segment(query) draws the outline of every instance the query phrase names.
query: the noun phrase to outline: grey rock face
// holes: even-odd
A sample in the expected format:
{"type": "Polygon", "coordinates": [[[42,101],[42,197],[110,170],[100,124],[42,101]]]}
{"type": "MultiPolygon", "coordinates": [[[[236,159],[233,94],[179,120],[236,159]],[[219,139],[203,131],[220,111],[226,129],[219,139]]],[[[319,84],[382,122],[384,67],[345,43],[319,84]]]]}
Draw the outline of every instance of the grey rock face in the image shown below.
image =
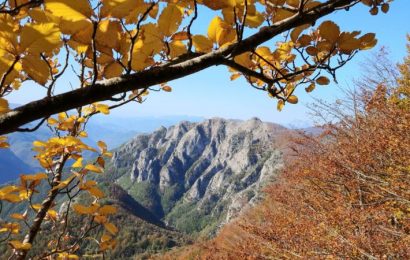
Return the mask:
{"type": "MultiPolygon", "coordinates": [[[[285,137],[289,130],[278,125],[263,122],[256,118],[245,121],[227,120],[217,118],[198,123],[182,122],[167,129],[163,127],[151,134],[139,135],[115,151],[112,161],[112,171],[121,177],[116,181],[142,204],[152,204],[136,190],[142,185],[150,187],[151,191],[157,194],[156,198],[163,207],[162,212],[153,212],[165,219],[169,224],[184,229],[183,218],[190,216],[207,216],[214,228],[209,228],[209,231],[215,230],[217,226],[232,219],[248,206],[259,199],[262,187],[273,180],[283,165],[282,154],[283,150],[277,143],[281,138],[285,137]]],[[[200,231],[206,229],[210,223],[204,223],[194,227],[195,231],[200,231]]]]}

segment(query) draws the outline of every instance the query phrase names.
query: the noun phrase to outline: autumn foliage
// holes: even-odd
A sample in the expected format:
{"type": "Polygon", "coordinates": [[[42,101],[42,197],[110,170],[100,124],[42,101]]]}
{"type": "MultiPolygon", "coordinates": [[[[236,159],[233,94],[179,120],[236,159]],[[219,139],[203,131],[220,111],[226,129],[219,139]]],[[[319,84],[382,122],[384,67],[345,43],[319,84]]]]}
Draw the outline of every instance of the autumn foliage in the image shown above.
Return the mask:
{"type": "MultiPolygon", "coordinates": [[[[103,203],[104,193],[93,179],[93,175],[103,173],[105,161],[111,154],[104,142],[100,141],[93,148],[85,143],[84,138],[88,137],[86,125],[95,114],[108,115],[112,109],[132,102],[141,103],[151,91],[172,91],[168,82],[214,66],[228,66],[232,81],[242,76],[253,88],[263,91],[277,102],[277,109],[282,110],[286,104],[297,103],[296,89],[303,87],[309,93],[318,85],[328,85],[339,69],[359,52],[374,47],[377,42],[375,34],[343,31],[338,25],[328,19],[316,25],[317,20],[339,10],[348,10],[358,4],[364,4],[373,16],[380,10],[388,12],[390,0],[329,0],[325,1],[299,0],[225,0],[221,1],[193,0],[174,1],[112,0],[91,1],[85,0],[5,0],[0,2],[0,136],[0,148],[10,147],[4,135],[14,132],[31,132],[46,124],[52,137],[34,142],[32,147],[37,153],[36,158],[43,169],[40,173],[22,175],[19,183],[0,188],[0,205],[16,204],[26,208],[27,212],[10,212],[10,217],[0,223],[0,240],[8,246],[11,259],[26,259],[36,249],[36,257],[45,258],[76,259],[81,240],[90,239],[98,246],[100,255],[115,246],[115,239],[118,229],[110,220],[116,209],[103,203]],[[43,98],[25,104],[13,109],[9,103],[9,94],[20,95],[22,89],[30,85],[43,98]],[[45,234],[45,229],[53,231],[45,248],[35,248],[36,237],[45,234]],[[205,30],[193,29],[205,7],[214,14],[201,22],[206,25],[205,30]],[[94,152],[95,160],[89,161],[83,159],[84,152],[94,152]],[[96,229],[102,230],[99,237],[89,237],[90,232],[96,229]],[[73,213],[84,221],[74,224],[71,217],[73,213]],[[283,36],[275,45],[268,42],[277,36],[283,36]],[[72,79],[72,86],[67,86],[66,78],[72,79]]],[[[364,204],[379,198],[366,197],[364,204]]],[[[358,183],[365,182],[359,175],[358,183]]],[[[378,150],[369,146],[367,150],[378,150]]],[[[374,106],[379,106],[375,99],[374,106]]]]}
{"type": "Polygon", "coordinates": [[[303,134],[295,140],[293,157],[289,159],[288,166],[278,182],[266,189],[266,197],[262,203],[249,211],[238,220],[224,228],[214,241],[179,251],[176,255],[183,258],[212,259],[270,259],[274,258],[297,259],[340,259],[408,259],[410,255],[410,110],[409,102],[410,77],[410,55],[397,70],[381,55],[370,66],[367,76],[357,83],[357,89],[348,92],[345,100],[338,100],[336,104],[329,104],[320,100],[314,107],[315,113],[321,118],[334,121],[323,126],[319,136],[303,134]]]}

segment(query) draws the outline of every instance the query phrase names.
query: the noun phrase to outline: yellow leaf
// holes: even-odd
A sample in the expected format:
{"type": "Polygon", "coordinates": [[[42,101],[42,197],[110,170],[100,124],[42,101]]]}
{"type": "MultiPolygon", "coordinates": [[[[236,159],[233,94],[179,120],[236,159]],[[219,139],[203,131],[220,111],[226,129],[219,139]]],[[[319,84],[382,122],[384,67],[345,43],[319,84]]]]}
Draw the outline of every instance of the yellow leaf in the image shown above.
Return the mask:
{"type": "Polygon", "coordinates": [[[183,31],[176,33],[172,35],[171,39],[174,41],[179,41],[188,40],[189,38],[187,32],[183,31]]]}
{"type": "Polygon", "coordinates": [[[242,75],[238,73],[234,73],[236,74],[232,74],[230,78],[231,81],[233,81],[237,79],[242,75]]]}
{"type": "Polygon", "coordinates": [[[18,195],[14,194],[9,193],[11,194],[6,194],[2,196],[0,196],[1,200],[3,200],[13,203],[17,203],[21,201],[22,200],[18,195]]]}
{"type": "Polygon", "coordinates": [[[87,44],[83,44],[79,42],[75,41],[72,39],[71,39],[67,42],[70,47],[78,53],[80,54],[85,53],[88,49],[89,46],[87,44]]]}
{"type": "Polygon", "coordinates": [[[319,26],[318,31],[319,29],[319,34],[322,38],[327,40],[332,43],[336,42],[338,39],[340,34],[340,30],[338,25],[331,21],[325,21],[319,26]]]}
{"type": "Polygon", "coordinates": [[[108,148],[105,142],[101,141],[98,141],[97,144],[103,154],[105,151],[107,151],[108,148]]]}
{"type": "Polygon", "coordinates": [[[105,161],[102,157],[98,157],[97,160],[98,165],[103,168],[105,167],[105,161]]]}
{"type": "Polygon", "coordinates": [[[170,56],[172,59],[177,57],[187,52],[187,48],[183,42],[178,40],[175,40],[170,43],[169,44],[170,52],[170,56]]]}
{"type": "Polygon", "coordinates": [[[62,253],[58,253],[57,256],[57,260],[67,260],[71,259],[76,260],[81,259],[76,255],[65,252],[62,253]]]}
{"type": "Polygon", "coordinates": [[[312,37],[308,35],[305,34],[303,35],[299,38],[297,42],[301,47],[305,47],[309,45],[311,43],[312,39],[312,37]]]}
{"type": "Polygon", "coordinates": [[[75,177],[76,179],[76,175],[71,175],[71,176],[66,179],[67,180],[62,181],[57,185],[52,188],[52,190],[62,189],[68,186],[75,177]]]}
{"type": "Polygon", "coordinates": [[[167,92],[172,92],[172,88],[169,86],[163,86],[162,89],[163,90],[167,92]]]}
{"type": "Polygon", "coordinates": [[[212,51],[213,45],[212,41],[210,40],[206,37],[202,35],[195,35],[192,37],[193,43],[193,44],[197,52],[208,52],[212,51]]]}
{"type": "Polygon", "coordinates": [[[92,164],[89,164],[85,166],[85,169],[96,173],[103,173],[103,170],[99,167],[96,166],[92,164]]]}
{"type": "Polygon", "coordinates": [[[287,103],[288,102],[292,104],[297,104],[298,103],[298,99],[297,96],[292,95],[291,97],[290,95],[287,99],[287,103]]]}
{"type": "Polygon", "coordinates": [[[105,152],[104,151],[103,156],[110,157],[110,159],[113,155],[113,153],[111,152],[105,152]]]}
{"type": "Polygon", "coordinates": [[[320,77],[316,79],[316,83],[320,85],[327,85],[331,82],[330,81],[327,77],[323,76],[320,77]]]}
{"type": "Polygon", "coordinates": [[[101,215],[108,215],[115,214],[117,212],[117,208],[111,205],[105,205],[101,207],[98,211],[101,215]]]}
{"type": "Polygon", "coordinates": [[[211,0],[203,0],[203,4],[210,8],[210,9],[214,10],[218,10],[226,8],[232,8],[236,6],[236,1],[234,0],[217,0],[219,1],[211,0]]]}
{"type": "Polygon", "coordinates": [[[27,217],[22,214],[14,213],[9,216],[12,218],[22,220],[27,219],[25,218],[27,217]]]}
{"type": "Polygon", "coordinates": [[[51,209],[47,211],[47,216],[49,219],[56,220],[58,216],[58,214],[55,210],[51,209]]]}
{"type": "Polygon", "coordinates": [[[296,14],[292,12],[287,10],[282,9],[278,9],[275,13],[275,14],[272,18],[273,23],[275,23],[281,21],[294,15],[296,14]]]}
{"type": "Polygon", "coordinates": [[[277,104],[277,109],[278,111],[282,111],[285,105],[284,101],[283,100],[279,100],[277,104]]]}
{"type": "Polygon", "coordinates": [[[306,48],[306,52],[311,56],[316,56],[318,54],[318,50],[317,48],[313,46],[310,46],[306,48]]]}
{"type": "Polygon", "coordinates": [[[0,189],[0,196],[4,195],[9,193],[18,191],[20,189],[16,186],[6,186],[0,189]]]}
{"type": "Polygon", "coordinates": [[[73,210],[80,214],[94,214],[98,209],[99,208],[94,205],[87,207],[80,204],[75,204],[71,207],[73,207],[73,210]]]}
{"type": "Polygon", "coordinates": [[[113,224],[109,222],[105,223],[104,222],[104,226],[106,230],[110,232],[110,233],[114,235],[118,232],[118,228],[113,224]]]}
{"type": "Polygon", "coordinates": [[[221,46],[227,43],[234,41],[236,37],[236,33],[232,26],[227,23],[218,16],[216,16],[211,22],[209,26],[208,27],[208,36],[210,40],[217,43],[221,46]]]}
{"type": "Polygon", "coordinates": [[[72,163],[74,164],[70,167],[75,168],[81,168],[83,166],[82,161],[83,163],[83,158],[81,157],[78,159],[77,159],[75,163],[72,163]]]}
{"type": "Polygon", "coordinates": [[[94,187],[90,187],[92,188],[87,189],[89,193],[98,198],[103,198],[105,196],[104,192],[99,189],[100,188],[94,187]]]}
{"type": "Polygon", "coordinates": [[[39,8],[33,8],[28,11],[29,16],[37,23],[43,23],[50,22],[53,20],[47,15],[48,14],[39,8]]]}
{"type": "Polygon", "coordinates": [[[49,118],[47,121],[48,124],[50,125],[54,125],[58,123],[58,121],[57,120],[53,118],[49,118]]]}
{"type": "Polygon", "coordinates": [[[28,75],[28,76],[41,85],[45,85],[47,82],[50,76],[50,70],[49,66],[44,60],[40,58],[40,55],[26,55],[22,60],[22,65],[24,70],[28,75]]]}
{"type": "Polygon", "coordinates": [[[300,0],[286,0],[286,2],[289,6],[293,6],[291,7],[297,8],[299,5],[300,0]]]}
{"type": "Polygon", "coordinates": [[[101,9],[100,14],[104,17],[110,16],[112,17],[119,18],[123,18],[129,15],[131,11],[136,9],[138,6],[142,4],[142,0],[103,0],[101,9]]]}
{"type": "Polygon", "coordinates": [[[308,93],[312,92],[315,88],[315,83],[311,83],[308,87],[305,88],[306,92],[308,93]]]}
{"type": "Polygon", "coordinates": [[[110,113],[109,106],[105,104],[97,104],[96,107],[96,111],[98,111],[106,115],[110,113]]]}
{"type": "Polygon", "coordinates": [[[109,64],[104,68],[104,76],[107,80],[108,79],[121,76],[123,72],[123,68],[118,62],[114,62],[109,64]]]}
{"type": "Polygon", "coordinates": [[[371,49],[372,48],[377,44],[377,40],[374,33],[367,33],[359,38],[361,45],[360,49],[363,50],[371,49]]]}
{"type": "Polygon", "coordinates": [[[167,6],[162,12],[158,20],[158,27],[161,32],[166,36],[170,36],[177,31],[182,21],[182,16],[183,14],[180,8],[173,4],[168,4],[167,6]]]}
{"type": "Polygon", "coordinates": [[[86,131],[81,131],[78,135],[78,136],[83,137],[88,137],[88,135],[86,131]]]}
{"type": "Polygon", "coordinates": [[[0,98],[0,114],[3,114],[8,112],[9,110],[10,112],[9,105],[9,104],[7,100],[3,98],[0,98]]]}
{"type": "Polygon", "coordinates": [[[91,17],[92,11],[89,1],[85,0],[45,0],[45,6],[46,10],[56,16],[69,21],[80,21],[91,17]]]}
{"type": "Polygon", "coordinates": [[[48,178],[47,174],[43,173],[37,173],[39,174],[29,175],[21,175],[20,177],[22,181],[32,181],[46,179],[48,178]]]}
{"type": "Polygon", "coordinates": [[[39,141],[34,141],[33,144],[34,147],[45,147],[47,144],[45,142],[39,141]]]}
{"type": "Polygon", "coordinates": [[[296,43],[298,39],[300,34],[306,29],[310,27],[310,24],[305,24],[300,26],[299,26],[292,31],[290,37],[291,35],[291,38],[292,42],[296,43]]]}
{"type": "Polygon", "coordinates": [[[245,25],[251,28],[258,28],[265,20],[265,18],[261,13],[257,12],[253,15],[247,14],[245,25]]]}
{"type": "Polygon", "coordinates": [[[98,26],[96,34],[96,39],[97,43],[103,46],[105,46],[109,48],[113,48],[119,51],[120,45],[122,28],[121,24],[117,21],[107,20],[102,20],[98,25],[98,26]]]}
{"type": "Polygon", "coordinates": [[[29,251],[32,246],[30,243],[22,243],[22,242],[15,240],[11,240],[13,241],[9,241],[9,243],[14,249],[27,251],[28,249],[29,251]]]}
{"type": "Polygon", "coordinates": [[[353,51],[360,48],[361,47],[361,43],[360,40],[355,38],[353,33],[343,32],[340,36],[338,41],[340,50],[342,53],[349,54],[353,51]]]}
{"type": "Polygon", "coordinates": [[[29,23],[22,28],[20,49],[23,51],[27,50],[29,52],[33,54],[38,54],[44,52],[49,53],[60,46],[61,44],[60,32],[54,23],[50,23],[34,24],[29,23]]]}
{"type": "Polygon", "coordinates": [[[379,7],[375,6],[374,7],[369,10],[371,11],[369,11],[371,15],[377,15],[378,13],[378,8],[379,7]]]}
{"type": "Polygon", "coordinates": [[[383,13],[387,13],[389,10],[389,4],[388,3],[384,3],[383,5],[382,3],[381,9],[383,13]]]}
{"type": "Polygon", "coordinates": [[[101,242],[105,242],[110,240],[113,238],[111,236],[107,234],[103,234],[101,237],[101,242]]]}
{"type": "Polygon", "coordinates": [[[0,233],[8,232],[12,234],[18,234],[20,230],[20,224],[18,223],[6,223],[2,225],[2,228],[0,228],[0,233]]]}
{"type": "Polygon", "coordinates": [[[116,240],[112,240],[114,239],[107,241],[105,241],[100,243],[100,250],[103,251],[107,250],[108,249],[114,249],[116,245],[116,240]]]}
{"type": "MultiPolygon", "coordinates": [[[[90,45],[91,43],[94,27],[91,21],[87,20],[75,21],[77,22],[62,20],[59,25],[59,27],[62,33],[71,35],[71,39],[70,40],[86,45],[90,45]]],[[[81,49],[85,47],[80,45],[81,49]]]]}

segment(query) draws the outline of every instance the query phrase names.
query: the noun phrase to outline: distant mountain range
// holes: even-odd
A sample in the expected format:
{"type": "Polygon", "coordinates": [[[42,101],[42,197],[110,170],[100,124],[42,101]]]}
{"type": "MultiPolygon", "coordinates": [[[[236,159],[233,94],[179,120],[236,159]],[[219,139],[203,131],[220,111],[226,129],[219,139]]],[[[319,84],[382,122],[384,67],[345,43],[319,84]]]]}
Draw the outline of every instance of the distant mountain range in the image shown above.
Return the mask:
{"type": "MultiPolygon", "coordinates": [[[[95,146],[97,141],[104,140],[110,149],[114,149],[134,136],[139,133],[147,133],[153,131],[161,126],[170,126],[177,123],[182,120],[199,121],[204,119],[198,117],[184,116],[156,117],[146,117],[124,118],[105,116],[96,116],[88,123],[87,130],[89,137],[84,140],[88,145],[95,146]]],[[[34,157],[35,153],[32,150],[32,143],[36,140],[46,140],[51,137],[51,132],[46,126],[42,126],[36,132],[16,132],[8,135],[8,139],[11,146],[8,150],[0,150],[0,184],[16,179],[21,174],[27,174],[32,172],[36,172],[40,170],[38,162],[34,157]]],[[[35,126],[35,122],[24,127],[29,128],[35,126]]],[[[91,154],[86,154],[87,157],[94,156],[91,154]]]]}
{"type": "MultiPolygon", "coordinates": [[[[283,167],[283,158],[287,151],[288,138],[295,132],[277,124],[267,123],[255,118],[245,121],[222,119],[218,118],[203,120],[196,118],[179,122],[181,118],[143,119],[131,121],[109,120],[102,118],[89,125],[89,134],[94,138],[85,140],[90,144],[99,139],[105,140],[112,147],[124,143],[113,150],[113,158],[107,163],[105,174],[96,176],[99,182],[108,195],[107,201],[120,207],[119,213],[113,221],[120,227],[119,245],[110,255],[111,259],[131,259],[188,243],[192,237],[202,236],[207,237],[214,235],[220,227],[261,199],[263,187],[274,180],[283,167]]],[[[28,162],[32,160],[31,141],[38,139],[43,140],[48,138],[47,128],[42,128],[35,133],[15,133],[9,136],[13,147],[11,151],[0,153],[0,167],[1,173],[14,171],[8,179],[0,179],[3,183],[14,178],[21,172],[26,173],[37,166],[28,162]]],[[[7,213],[24,211],[24,206],[5,205],[2,216],[6,217],[7,213]]],[[[60,197],[58,205],[64,205],[64,198],[60,197]]]]}

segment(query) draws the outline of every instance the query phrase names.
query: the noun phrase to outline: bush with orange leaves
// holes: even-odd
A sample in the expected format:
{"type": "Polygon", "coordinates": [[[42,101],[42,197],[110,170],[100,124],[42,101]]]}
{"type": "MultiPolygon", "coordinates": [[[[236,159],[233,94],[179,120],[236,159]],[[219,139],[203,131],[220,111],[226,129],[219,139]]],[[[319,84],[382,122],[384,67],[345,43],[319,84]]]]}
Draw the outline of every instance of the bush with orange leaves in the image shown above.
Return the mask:
{"type": "Polygon", "coordinates": [[[180,252],[186,257],[201,259],[232,259],[313,258],[410,259],[410,54],[399,67],[389,65],[384,55],[377,55],[365,77],[357,85],[356,89],[347,93],[346,98],[332,105],[320,100],[313,108],[318,117],[327,121],[319,137],[303,134],[295,141],[294,149],[296,156],[289,160],[289,166],[282,175],[277,183],[267,189],[265,200],[236,221],[225,227],[213,241],[180,252]]]}

